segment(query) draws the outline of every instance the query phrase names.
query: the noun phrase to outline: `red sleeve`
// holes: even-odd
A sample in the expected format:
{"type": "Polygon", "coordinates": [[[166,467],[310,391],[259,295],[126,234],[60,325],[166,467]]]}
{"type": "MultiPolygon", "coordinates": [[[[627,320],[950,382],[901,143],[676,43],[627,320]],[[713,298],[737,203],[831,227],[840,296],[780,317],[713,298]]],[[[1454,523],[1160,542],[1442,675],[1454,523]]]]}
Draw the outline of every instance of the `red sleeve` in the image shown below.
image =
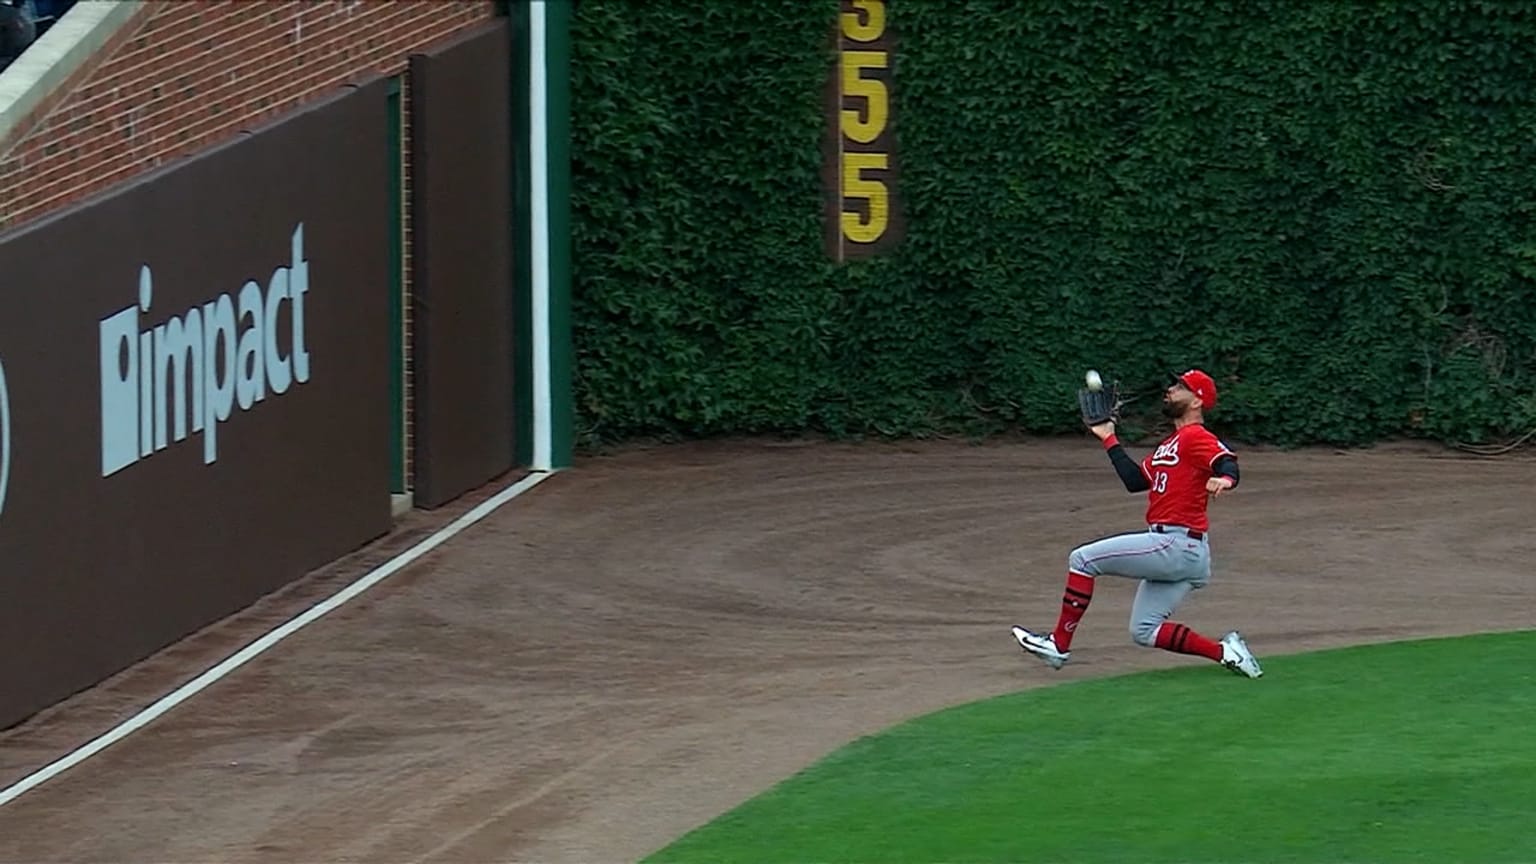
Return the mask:
{"type": "Polygon", "coordinates": [[[1198,427],[1198,431],[1190,435],[1188,445],[1192,461],[1209,469],[1218,457],[1225,455],[1236,456],[1215,435],[1203,427],[1198,427]]]}

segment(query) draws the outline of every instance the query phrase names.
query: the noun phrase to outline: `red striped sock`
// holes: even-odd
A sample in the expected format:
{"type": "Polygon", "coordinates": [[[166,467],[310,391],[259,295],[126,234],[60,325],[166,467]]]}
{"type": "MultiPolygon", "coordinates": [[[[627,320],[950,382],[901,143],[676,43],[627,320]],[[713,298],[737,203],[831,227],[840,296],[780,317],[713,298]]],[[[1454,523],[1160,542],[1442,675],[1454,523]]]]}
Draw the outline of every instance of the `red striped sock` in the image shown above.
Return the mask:
{"type": "Polygon", "coordinates": [[[1052,634],[1058,650],[1067,651],[1078,624],[1084,615],[1092,598],[1094,586],[1094,579],[1088,576],[1069,572],[1063,595],[1063,605],[1058,622],[1052,634]]]}
{"type": "Polygon", "coordinates": [[[1196,632],[1184,625],[1166,620],[1160,627],[1156,635],[1155,644],[1157,648],[1176,653],[1200,656],[1219,662],[1223,656],[1220,644],[1196,632]]]}

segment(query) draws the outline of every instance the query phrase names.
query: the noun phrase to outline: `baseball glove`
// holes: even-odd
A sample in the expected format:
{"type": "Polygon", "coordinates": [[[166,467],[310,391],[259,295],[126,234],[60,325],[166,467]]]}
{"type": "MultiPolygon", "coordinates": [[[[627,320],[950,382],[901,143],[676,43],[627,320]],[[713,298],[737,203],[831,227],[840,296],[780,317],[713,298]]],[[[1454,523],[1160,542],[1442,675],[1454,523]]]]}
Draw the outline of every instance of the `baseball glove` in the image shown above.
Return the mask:
{"type": "Polygon", "coordinates": [[[1118,383],[1106,383],[1097,391],[1078,389],[1079,410],[1086,425],[1091,426],[1106,422],[1119,420],[1119,409],[1122,403],[1118,397],[1118,383]]]}

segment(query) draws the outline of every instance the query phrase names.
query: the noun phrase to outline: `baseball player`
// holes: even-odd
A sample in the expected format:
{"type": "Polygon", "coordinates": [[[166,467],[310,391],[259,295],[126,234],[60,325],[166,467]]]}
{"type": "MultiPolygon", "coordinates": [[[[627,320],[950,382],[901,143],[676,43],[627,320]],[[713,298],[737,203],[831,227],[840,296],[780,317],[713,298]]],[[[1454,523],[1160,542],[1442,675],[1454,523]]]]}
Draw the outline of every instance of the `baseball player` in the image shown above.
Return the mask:
{"type": "Polygon", "coordinates": [[[1204,412],[1216,405],[1217,393],[1212,378],[1197,368],[1174,376],[1164,394],[1163,413],[1174,420],[1175,429],[1138,465],[1116,438],[1112,412],[1108,420],[1090,423],[1090,429],[1101,440],[1114,467],[1129,492],[1148,492],[1147,530],[1111,536],[1079,547],[1071,551],[1061,613],[1053,631],[1041,635],[1015,625],[1011,631],[1021,648],[1059,670],[1070,657],[1070,643],[1094,593],[1096,578],[1106,575],[1140,580],[1130,616],[1130,634],[1137,645],[1207,658],[1240,675],[1258,679],[1263,671],[1239,633],[1232,631],[1217,642],[1169,618],[1189,592],[1206,586],[1211,575],[1207,509],[1209,497],[1220,495],[1238,485],[1239,474],[1236,456],[1204,424],[1204,412]]]}

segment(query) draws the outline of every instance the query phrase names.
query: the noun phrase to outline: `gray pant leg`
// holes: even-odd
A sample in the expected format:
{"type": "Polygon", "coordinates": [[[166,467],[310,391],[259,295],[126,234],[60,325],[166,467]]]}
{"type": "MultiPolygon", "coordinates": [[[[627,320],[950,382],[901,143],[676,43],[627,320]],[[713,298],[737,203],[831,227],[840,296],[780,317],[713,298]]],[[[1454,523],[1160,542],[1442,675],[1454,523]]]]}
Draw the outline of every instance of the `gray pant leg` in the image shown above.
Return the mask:
{"type": "Polygon", "coordinates": [[[1129,629],[1134,642],[1145,647],[1154,647],[1157,633],[1161,626],[1190,592],[1198,587],[1190,581],[1162,582],[1143,580],[1137,590],[1130,614],[1129,629]]]}
{"type": "Polygon", "coordinates": [[[1112,536],[1077,547],[1069,556],[1069,571],[1093,577],[1110,575],[1136,579],[1170,580],[1176,578],[1172,571],[1173,560],[1167,553],[1175,546],[1176,536],[1143,531],[1112,536]]]}
{"type": "Polygon", "coordinates": [[[1146,531],[1117,535],[1077,547],[1069,557],[1069,569],[1073,572],[1093,577],[1108,575],[1141,580],[1132,608],[1129,631],[1137,645],[1153,646],[1158,629],[1191,591],[1206,586],[1210,577],[1209,547],[1205,540],[1195,540],[1180,532],[1164,533],[1146,531]]]}

